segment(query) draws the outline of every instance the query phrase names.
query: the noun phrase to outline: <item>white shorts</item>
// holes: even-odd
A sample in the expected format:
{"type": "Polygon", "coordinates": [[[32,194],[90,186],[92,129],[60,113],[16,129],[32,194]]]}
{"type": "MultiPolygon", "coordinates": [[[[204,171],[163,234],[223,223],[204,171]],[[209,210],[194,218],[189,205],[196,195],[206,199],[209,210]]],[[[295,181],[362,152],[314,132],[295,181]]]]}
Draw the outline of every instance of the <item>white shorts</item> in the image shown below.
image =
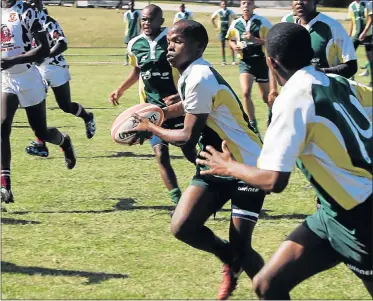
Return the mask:
{"type": "Polygon", "coordinates": [[[18,97],[19,103],[21,107],[28,107],[36,105],[42,102],[46,97],[46,87],[38,70],[32,65],[27,71],[20,73],[9,73],[5,71],[2,72],[2,93],[14,94],[18,97]]]}
{"type": "Polygon", "coordinates": [[[54,65],[46,64],[41,64],[40,66],[36,66],[42,76],[43,80],[47,82],[49,86],[53,87],[57,87],[61,86],[67,82],[71,80],[69,69],[54,65]]]}

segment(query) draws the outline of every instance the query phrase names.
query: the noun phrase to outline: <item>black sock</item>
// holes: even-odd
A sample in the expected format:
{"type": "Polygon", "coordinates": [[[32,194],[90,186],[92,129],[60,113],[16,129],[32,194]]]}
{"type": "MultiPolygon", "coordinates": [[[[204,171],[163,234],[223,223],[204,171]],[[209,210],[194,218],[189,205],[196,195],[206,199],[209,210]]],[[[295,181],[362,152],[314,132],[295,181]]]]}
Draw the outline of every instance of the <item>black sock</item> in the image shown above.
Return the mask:
{"type": "Polygon", "coordinates": [[[92,118],[91,114],[87,113],[85,109],[78,103],[72,102],[73,112],[74,115],[83,119],[85,123],[89,122],[92,118]]]}

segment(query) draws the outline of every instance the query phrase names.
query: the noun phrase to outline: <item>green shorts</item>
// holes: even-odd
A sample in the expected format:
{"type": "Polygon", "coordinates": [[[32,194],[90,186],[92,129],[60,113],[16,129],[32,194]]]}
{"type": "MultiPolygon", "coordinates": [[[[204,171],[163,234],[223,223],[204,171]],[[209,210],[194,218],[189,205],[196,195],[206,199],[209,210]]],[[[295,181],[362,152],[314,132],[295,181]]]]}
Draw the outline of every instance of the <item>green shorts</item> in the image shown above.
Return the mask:
{"type": "Polygon", "coordinates": [[[226,37],[228,30],[223,30],[219,32],[218,37],[219,41],[223,42],[224,41],[226,40],[226,37]]]}
{"type": "Polygon", "coordinates": [[[219,211],[230,199],[231,201],[232,217],[249,220],[256,223],[263,205],[264,200],[266,193],[260,189],[250,186],[243,182],[235,179],[227,179],[210,176],[203,176],[199,175],[197,170],[197,175],[191,180],[190,185],[193,186],[205,187],[209,192],[213,192],[215,194],[214,203],[215,212],[219,211]]]}
{"type": "Polygon", "coordinates": [[[265,58],[255,58],[245,61],[241,60],[239,64],[239,70],[240,74],[244,73],[248,73],[254,76],[255,81],[258,83],[265,83],[269,82],[269,69],[266,63],[265,58]]]}
{"type": "Polygon", "coordinates": [[[372,281],[373,277],[372,256],[373,256],[372,245],[373,234],[372,227],[373,226],[372,219],[372,196],[362,204],[350,210],[345,212],[343,216],[332,217],[322,206],[317,212],[307,218],[305,222],[307,227],[320,238],[325,241],[329,241],[330,246],[336,251],[336,254],[345,265],[360,278],[364,280],[372,281]]]}

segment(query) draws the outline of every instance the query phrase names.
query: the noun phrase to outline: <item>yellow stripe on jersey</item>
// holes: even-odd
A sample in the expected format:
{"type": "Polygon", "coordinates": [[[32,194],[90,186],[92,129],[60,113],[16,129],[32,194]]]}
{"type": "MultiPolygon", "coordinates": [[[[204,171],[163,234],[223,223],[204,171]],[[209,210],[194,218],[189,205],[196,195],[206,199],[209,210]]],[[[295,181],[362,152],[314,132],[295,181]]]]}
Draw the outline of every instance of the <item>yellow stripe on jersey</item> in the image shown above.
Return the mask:
{"type": "Polygon", "coordinates": [[[254,132],[249,129],[246,121],[244,120],[243,113],[234,95],[229,88],[230,87],[222,86],[227,89],[223,89],[219,90],[214,99],[213,105],[214,109],[219,106],[224,105],[228,109],[232,116],[243,131],[247,133],[251,140],[258,144],[259,147],[261,147],[262,143],[259,138],[254,132]]]}
{"type": "Polygon", "coordinates": [[[367,86],[359,84],[358,82],[353,81],[349,81],[351,86],[355,89],[357,96],[357,98],[362,106],[363,106],[371,121],[372,121],[373,118],[372,113],[373,115],[372,109],[373,95],[373,91],[372,87],[367,86]]]}
{"type": "Polygon", "coordinates": [[[139,96],[140,103],[145,103],[146,101],[146,99],[145,86],[141,76],[139,76],[138,86],[139,96]]]}
{"type": "Polygon", "coordinates": [[[129,61],[130,65],[134,67],[138,67],[137,58],[134,54],[132,54],[128,53],[129,61]]]}
{"type": "Polygon", "coordinates": [[[333,41],[329,48],[327,46],[327,58],[329,66],[335,66],[341,63],[345,63],[344,62],[342,55],[342,48],[337,43],[339,42],[333,41]]]}
{"type": "Polygon", "coordinates": [[[176,68],[172,67],[172,72],[173,80],[175,87],[178,87],[178,82],[180,77],[180,73],[179,72],[176,68]]]}
{"type": "Polygon", "coordinates": [[[311,156],[305,156],[301,158],[302,162],[307,169],[312,175],[318,183],[323,183],[323,188],[329,195],[333,197],[334,200],[338,200],[338,204],[342,206],[344,209],[349,210],[359,204],[338,182],[319,162],[315,157],[311,156]]]}
{"type": "MultiPolygon", "coordinates": [[[[334,162],[336,166],[347,171],[356,176],[364,177],[372,180],[372,174],[366,170],[358,167],[355,167],[352,162],[347,150],[344,147],[330,128],[325,125],[321,123],[311,123],[307,125],[307,132],[306,145],[312,142],[316,144],[321,150],[327,154],[330,159],[334,162]]],[[[312,174],[317,180],[317,175],[312,174]]],[[[301,154],[301,159],[303,162],[303,157],[301,154]]],[[[335,199],[339,201],[338,197],[335,199]]],[[[320,181],[319,183],[325,183],[320,181]]]]}

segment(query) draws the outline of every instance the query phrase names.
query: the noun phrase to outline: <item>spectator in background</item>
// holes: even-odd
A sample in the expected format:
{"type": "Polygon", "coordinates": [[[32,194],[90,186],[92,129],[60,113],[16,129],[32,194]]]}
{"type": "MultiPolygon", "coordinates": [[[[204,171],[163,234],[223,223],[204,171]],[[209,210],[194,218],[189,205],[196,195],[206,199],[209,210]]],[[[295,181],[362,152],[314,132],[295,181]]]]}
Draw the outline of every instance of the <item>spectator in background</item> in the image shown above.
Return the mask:
{"type": "MultiPolygon", "coordinates": [[[[222,65],[226,65],[225,47],[226,41],[226,36],[230,25],[235,18],[235,13],[231,10],[227,8],[227,0],[222,0],[220,3],[220,9],[213,13],[211,17],[211,21],[214,27],[219,29],[219,39],[221,43],[222,65]],[[218,23],[216,23],[216,19],[218,19],[218,23]]],[[[232,57],[232,64],[234,65],[236,64],[235,59],[235,54],[233,49],[231,47],[232,57]]]]}
{"type": "Polygon", "coordinates": [[[349,6],[348,11],[348,17],[350,20],[349,35],[352,39],[356,51],[359,45],[365,45],[366,54],[368,61],[364,72],[359,75],[361,76],[369,76],[369,70],[372,70],[373,58],[373,41],[372,37],[373,31],[372,26],[373,18],[373,14],[372,1],[363,1],[357,0],[352,2],[349,6]]]}
{"type": "MultiPolygon", "coordinates": [[[[141,13],[140,11],[135,9],[135,5],[133,0],[128,3],[128,11],[123,14],[123,19],[125,26],[125,35],[124,44],[127,46],[130,40],[139,35],[141,31],[141,27],[140,23],[141,17],[141,13]]],[[[125,56],[126,58],[125,65],[127,66],[129,63],[129,59],[128,54],[127,52],[125,56]]]]}
{"type": "Polygon", "coordinates": [[[180,20],[185,19],[189,20],[193,20],[192,14],[191,12],[186,10],[185,8],[185,4],[183,3],[182,3],[179,8],[179,12],[176,13],[174,19],[173,23],[175,23],[180,20]]]}

